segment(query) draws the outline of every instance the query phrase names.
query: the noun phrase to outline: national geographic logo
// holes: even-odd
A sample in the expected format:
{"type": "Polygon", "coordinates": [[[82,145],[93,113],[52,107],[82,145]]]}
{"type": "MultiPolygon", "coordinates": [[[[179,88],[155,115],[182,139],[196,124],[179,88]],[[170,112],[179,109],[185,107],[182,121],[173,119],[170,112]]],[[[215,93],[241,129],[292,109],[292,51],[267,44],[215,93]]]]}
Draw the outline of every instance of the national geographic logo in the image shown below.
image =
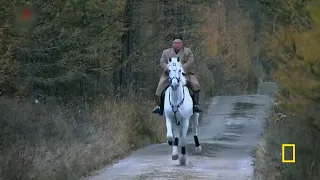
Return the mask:
{"type": "Polygon", "coordinates": [[[295,144],[282,144],[282,163],[295,163],[296,160],[295,159],[296,154],[295,153],[296,149],[295,148],[295,144]],[[286,157],[289,156],[291,156],[291,159],[286,159],[286,157]],[[285,155],[287,154],[287,156],[285,155]]]}

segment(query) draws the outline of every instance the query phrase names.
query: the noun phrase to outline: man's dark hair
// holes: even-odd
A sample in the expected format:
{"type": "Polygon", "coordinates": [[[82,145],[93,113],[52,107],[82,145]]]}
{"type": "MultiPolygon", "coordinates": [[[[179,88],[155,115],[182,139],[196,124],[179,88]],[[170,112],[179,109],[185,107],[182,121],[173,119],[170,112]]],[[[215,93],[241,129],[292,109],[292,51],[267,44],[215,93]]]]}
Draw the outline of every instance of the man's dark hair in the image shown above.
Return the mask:
{"type": "Polygon", "coordinates": [[[182,36],[176,35],[177,36],[173,36],[172,42],[173,41],[176,39],[184,40],[182,38],[182,36]]]}

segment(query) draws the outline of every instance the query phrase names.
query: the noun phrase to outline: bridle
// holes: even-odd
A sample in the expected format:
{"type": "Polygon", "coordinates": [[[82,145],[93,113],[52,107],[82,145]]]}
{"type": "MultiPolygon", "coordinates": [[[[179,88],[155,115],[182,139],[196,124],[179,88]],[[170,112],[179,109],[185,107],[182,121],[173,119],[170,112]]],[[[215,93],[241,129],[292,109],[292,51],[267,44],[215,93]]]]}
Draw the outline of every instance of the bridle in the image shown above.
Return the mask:
{"type": "MultiPolygon", "coordinates": [[[[172,82],[175,78],[179,84],[181,80],[181,77],[177,77],[175,76],[171,78],[170,75],[170,71],[172,71],[176,72],[177,70],[177,66],[175,62],[173,62],[172,65],[173,69],[171,70],[169,70],[169,80],[170,86],[173,90],[173,91],[177,90],[172,86],[172,82]]],[[[179,70],[180,72],[182,71],[180,70],[179,70]]]]}
{"type": "MultiPolygon", "coordinates": [[[[183,97],[181,101],[177,105],[173,105],[171,101],[171,95],[169,90],[169,101],[170,105],[172,108],[172,110],[174,114],[174,118],[177,126],[181,125],[180,124],[180,123],[177,118],[176,115],[177,112],[179,108],[183,103],[185,98],[185,91],[183,87],[183,94],[182,98],[183,97]]],[[[173,91],[174,91],[178,90],[172,86],[172,82],[175,78],[180,85],[181,80],[181,76],[179,77],[177,77],[175,76],[171,78],[169,75],[169,80],[170,86],[173,91]]],[[[175,62],[174,64],[173,62],[173,67],[174,67],[176,68],[171,70],[173,71],[177,71],[176,66],[175,62]]],[[[169,72],[171,71],[170,69],[169,72]]],[[[180,69],[179,71],[181,71],[180,69]]]]}

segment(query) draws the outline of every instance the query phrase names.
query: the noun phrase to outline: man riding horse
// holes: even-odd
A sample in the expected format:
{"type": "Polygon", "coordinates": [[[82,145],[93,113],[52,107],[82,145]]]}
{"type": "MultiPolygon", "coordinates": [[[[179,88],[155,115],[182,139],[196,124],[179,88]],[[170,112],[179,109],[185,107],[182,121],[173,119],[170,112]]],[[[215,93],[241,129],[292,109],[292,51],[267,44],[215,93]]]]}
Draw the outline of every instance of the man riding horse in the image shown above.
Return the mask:
{"type": "Polygon", "coordinates": [[[194,59],[193,52],[188,48],[183,46],[183,44],[182,37],[174,37],[173,40],[172,48],[169,48],[163,51],[163,52],[160,59],[160,66],[165,70],[162,74],[155,94],[158,98],[158,105],[152,112],[156,114],[163,115],[164,103],[164,97],[162,94],[166,89],[169,85],[169,80],[167,64],[168,65],[169,58],[178,56],[182,60],[183,68],[186,74],[186,78],[188,81],[187,85],[193,92],[193,97],[192,95],[193,102],[194,108],[193,106],[193,111],[196,113],[202,112],[202,111],[199,106],[199,100],[200,86],[195,74],[194,59]]]}

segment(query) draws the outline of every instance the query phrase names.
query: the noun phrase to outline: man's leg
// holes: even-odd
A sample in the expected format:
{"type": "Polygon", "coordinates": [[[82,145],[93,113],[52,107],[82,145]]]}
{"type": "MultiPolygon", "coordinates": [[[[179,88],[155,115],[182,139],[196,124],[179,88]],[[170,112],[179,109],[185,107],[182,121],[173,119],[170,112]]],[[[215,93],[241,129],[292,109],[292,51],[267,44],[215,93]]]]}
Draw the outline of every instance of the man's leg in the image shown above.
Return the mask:
{"type": "Polygon", "coordinates": [[[193,97],[193,101],[194,105],[193,110],[194,112],[199,113],[203,111],[201,110],[199,104],[199,100],[200,90],[198,91],[194,91],[193,97]]]}
{"type": "Polygon", "coordinates": [[[189,76],[190,80],[190,84],[191,88],[193,91],[193,110],[195,113],[199,113],[202,112],[202,111],[199,105],[200,88],[200,86],[197,79],[195,75],[191,75],[189,76]]]}
{"type": "Polygon", "coordinates": [[[164,91],[168,85],[168,78],[164,76],[161,76],[156,92],[157,100],[157,107],[153,109],[152,113],[158,114],[162,116],[163,115],[164,103],[164,94],[163,96],[164,91]]]}
{"type": "Polygon", "coordinates": [[[152,112],[152,113],[161,115],[162,117],[163,113],[163,104],[164,104],[162,100],[162,95],[158,96],[157,97],[157,107],[154,108],[152,112]]]}

